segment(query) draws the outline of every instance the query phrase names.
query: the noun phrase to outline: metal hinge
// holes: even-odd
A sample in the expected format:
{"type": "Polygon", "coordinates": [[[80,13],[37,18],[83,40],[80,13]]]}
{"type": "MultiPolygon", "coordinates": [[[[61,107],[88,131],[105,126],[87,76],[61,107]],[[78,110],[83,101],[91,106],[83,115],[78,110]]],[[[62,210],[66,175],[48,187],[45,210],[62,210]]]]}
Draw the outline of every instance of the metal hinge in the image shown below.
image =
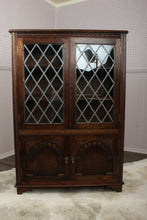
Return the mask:
{"type": "Polygon", "coordinates": [[[17,46],[17,55],[18,53],[18,44],[17,46]]]}
{"type": "Polygon", "coordinates": [[[120,54],[121,56],[122,48],[122,47],[120,47],[120,54]]]}

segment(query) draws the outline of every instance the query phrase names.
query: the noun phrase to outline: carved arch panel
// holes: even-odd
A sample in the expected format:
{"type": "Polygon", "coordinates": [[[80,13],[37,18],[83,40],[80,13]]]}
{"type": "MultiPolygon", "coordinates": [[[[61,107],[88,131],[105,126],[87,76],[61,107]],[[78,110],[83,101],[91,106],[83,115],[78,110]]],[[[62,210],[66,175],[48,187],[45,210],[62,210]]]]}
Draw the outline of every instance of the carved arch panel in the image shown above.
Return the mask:
{"type": "Polygon", "coordinates": [[[48,178],[49,180],[60,179],[64,178],[65,177],[65,173],[64,158],[65,158],[64,151],[64,142],[63,140],[58,143],[54,142],[54,140],[45,140],[39,141],[39,140],[35,142],[29,141],[25,142],[26,149],[24,149],[25,165],[24,163],[23,170],[24,174],[27,178],[31,177],[38,178],[48,178]]]}
{"type": "Polygon", "coordinates": [[[89,141],[81,146],[78,151],[75,158],[76,162],[75,172],[76,174],[87,175],[105,175],[112,174],[113,168],[113,161],[112,150],[110,146],[103,142],[98,140],[92,140],[94,141],[89,141]]]}

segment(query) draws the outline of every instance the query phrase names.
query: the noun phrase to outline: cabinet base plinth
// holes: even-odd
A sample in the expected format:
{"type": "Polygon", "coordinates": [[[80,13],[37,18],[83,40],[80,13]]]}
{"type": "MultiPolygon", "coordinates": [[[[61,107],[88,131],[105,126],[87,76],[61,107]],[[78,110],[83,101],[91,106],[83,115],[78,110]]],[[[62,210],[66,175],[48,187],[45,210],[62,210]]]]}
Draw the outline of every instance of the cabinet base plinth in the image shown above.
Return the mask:
{"type": "Polygon", "coordinates": [[[86,186],[82,185],[79,184],[75,185],[71,184],[73,185],[65,185],[61,187],[62,186],[57,186],[55,187],[47,185],[49,186],[40,186],[38,185],[37,187],[33,186],[16,186],[17,190],[17,194],[23,194],[24,192],[31,191],[34,189],[43,189],[58,188],[77,188],[86,187],[84,188],[88,187],[86,188],[91,187],[95,187],[99,188],[100,187],[104,188],[104,187],[108,190],[112,190],[118,192],[122,192],[122,184],[102,185],[96,185],[96,184],[89,186],[91,185],[87,186],[89,185],[86,186]]]}

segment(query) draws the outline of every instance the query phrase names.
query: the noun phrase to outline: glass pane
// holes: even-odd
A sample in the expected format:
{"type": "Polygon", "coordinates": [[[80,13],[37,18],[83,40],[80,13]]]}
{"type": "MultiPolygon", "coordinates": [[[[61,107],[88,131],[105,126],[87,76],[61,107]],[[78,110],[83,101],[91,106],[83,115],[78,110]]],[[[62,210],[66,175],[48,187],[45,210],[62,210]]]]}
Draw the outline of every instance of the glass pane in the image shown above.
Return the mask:
{"type": "Polygon", "coordinates": [[[25,124],[63,124],[63,75],[63,45],[55,44],[24,44],[24,98],[25,102],[24,107],[24,120],[25,124]]]}
{"type": "Polygon", "coordinates": [[[114,93],[114,64],[115,66],[114,57],[114,45],[107,45],[85,44],[77,44],[76,47],[76,123],[113,123],[114,93]]]}

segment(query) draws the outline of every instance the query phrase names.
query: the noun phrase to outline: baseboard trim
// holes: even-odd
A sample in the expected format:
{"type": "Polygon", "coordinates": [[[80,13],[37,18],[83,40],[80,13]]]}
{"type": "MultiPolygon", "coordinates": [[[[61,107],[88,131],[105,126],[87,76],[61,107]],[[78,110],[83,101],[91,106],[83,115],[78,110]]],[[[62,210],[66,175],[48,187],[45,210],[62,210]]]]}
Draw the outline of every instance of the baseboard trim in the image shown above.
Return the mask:
{"type": "Polygon", "coordinates": [[[1,154],[0,155],[0,159],[3,159],[10,156],[14,155],[14,150],[1,154]]]}
{"type": "Polygon", "coordinates": [[[137,148],[133,147],[124,147],[125,152],[126,151],[138,153],[147,154],[147,149],[143,148],[135,147],[137,148]]]}

